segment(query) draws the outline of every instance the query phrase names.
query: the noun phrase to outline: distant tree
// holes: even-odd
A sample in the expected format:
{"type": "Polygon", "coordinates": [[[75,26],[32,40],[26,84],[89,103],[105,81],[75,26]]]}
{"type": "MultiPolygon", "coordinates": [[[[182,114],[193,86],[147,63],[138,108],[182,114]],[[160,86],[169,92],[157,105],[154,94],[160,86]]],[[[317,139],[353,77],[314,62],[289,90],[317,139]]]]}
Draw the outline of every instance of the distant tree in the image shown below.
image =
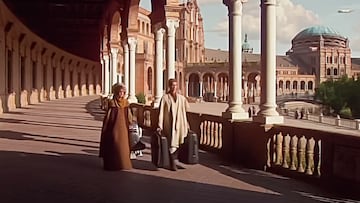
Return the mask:
{"type": "Polygon", "coordinates": [[[315,97],[321,101],[330,108],[334,110],[334,113],[339,114],[343,112],[348,112],[345,114],[349,115],[349,113],[355,118],[360,118],[360,80],[355,81],[354,79],[350,79],[346,77],[344,77],[336,81],[331,80],[321,83],[319,87],[316,91],[315,97]],[[345,109],[350,109],[351,113],[350,111],[345,109]]]}
{"type": "Polygon", "coordinates": [[[348,105],[351,110],[353,118],[360,118],[360,81],[359,79],[355,81],[353,80],[351,80],[351,87],[346,90],[347,91],[349,91],[348,95],[349,93],[348,105]]]}

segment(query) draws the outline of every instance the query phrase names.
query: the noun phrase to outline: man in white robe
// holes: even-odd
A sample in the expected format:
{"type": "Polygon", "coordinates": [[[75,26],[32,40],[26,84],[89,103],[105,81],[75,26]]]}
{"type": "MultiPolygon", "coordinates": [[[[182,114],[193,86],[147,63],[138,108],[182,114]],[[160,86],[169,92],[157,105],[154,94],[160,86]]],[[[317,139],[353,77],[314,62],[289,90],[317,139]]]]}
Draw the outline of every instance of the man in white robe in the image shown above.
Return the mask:
{"type": "Polygon", "coordinates": [[[166,136],[168,140],[170,156],[171,158],[171,166],[172,170],[176,170],[176,166],[174,162],[174,155],[178,148],[184,141],[184,139],[187,135],[189,127],[187,119],[186,113],[189,109],[189,103],[185,97],[177,93],[178,89],[178,85],[176,79],[169,79],[168,83],[169,87],[169,91],[162,97],[159,108],[159,114],[158,131],[160,131],[162,136],[166,136]]]}

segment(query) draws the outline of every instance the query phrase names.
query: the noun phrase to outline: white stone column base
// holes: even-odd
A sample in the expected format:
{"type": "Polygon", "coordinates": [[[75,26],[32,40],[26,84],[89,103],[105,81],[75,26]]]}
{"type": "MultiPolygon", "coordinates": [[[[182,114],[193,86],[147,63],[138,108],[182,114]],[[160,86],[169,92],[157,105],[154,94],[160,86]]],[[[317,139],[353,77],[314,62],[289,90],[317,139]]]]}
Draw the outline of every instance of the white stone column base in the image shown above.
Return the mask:
{"type": "Polygon", "coordinates": [[[27,90],[23,91],[22,91],[20,95],[20,107],[25,107],[29,105],[29,99],[30,95],[27,94],[29,94],[27,90]]]}
{"type": "Polygon", "coordinates": [[[10,93],[9,96],[8,94],[6,99],[8,111],[11,111],[16,109],[16,101],[15,103],[16,98],[16,94],[14,93],[10,93]]]}
{"type": "Polygon", "coordinates": [[[72,91],[69,89],[65,91],[65,98],[71,98],[72,96],[72,91]]]}
{"type": "Polygon", "coordinates": [[[224,111],[226,112],[222,112],[222,117],[227,119],[236,120],[244,120],[249,118],[248,113],[246,112],[234,112],[224,111]]]}
{"type": "Polygon", "coordinates": [[[268,116],[260,115],[256,115],[258,116],[254,116],[253,119],[254,122],[265,124],[280,124],[284,123],[284,117],[279,115],[273,116],[268,116]]]}
{"type": "Polygon", "coordinates": [[[47,95],[47,94],[46,90],[42,89],[41,90],[39,97],[39,101],[42,102],[46,101],[47,95]]]}
{"type": "Polygon", "coordinates": [[[30,104],[35,104],[39,103],[39,98],[38,91],[37,90],[33,90],[31,93],[30,98],[30,104]]]}
{"type": "Polygon", "coordinates": [[[56,91],[52,89],[53,90],[50,90],[49,100],[55,100],[56,98],[56,91]]]}

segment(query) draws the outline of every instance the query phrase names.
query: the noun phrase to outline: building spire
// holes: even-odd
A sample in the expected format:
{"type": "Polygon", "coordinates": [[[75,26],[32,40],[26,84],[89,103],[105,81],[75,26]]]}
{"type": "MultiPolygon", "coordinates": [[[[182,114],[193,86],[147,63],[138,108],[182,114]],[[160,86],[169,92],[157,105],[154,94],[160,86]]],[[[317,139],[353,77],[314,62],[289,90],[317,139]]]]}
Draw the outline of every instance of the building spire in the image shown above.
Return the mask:
{"type": "Polygon", "coordinates": [[[248,36],[245,32],[245,37],[244,41],[242,45],[242,52],[245,53],[253,53],[253,49],[248,42],[248,36]]]}

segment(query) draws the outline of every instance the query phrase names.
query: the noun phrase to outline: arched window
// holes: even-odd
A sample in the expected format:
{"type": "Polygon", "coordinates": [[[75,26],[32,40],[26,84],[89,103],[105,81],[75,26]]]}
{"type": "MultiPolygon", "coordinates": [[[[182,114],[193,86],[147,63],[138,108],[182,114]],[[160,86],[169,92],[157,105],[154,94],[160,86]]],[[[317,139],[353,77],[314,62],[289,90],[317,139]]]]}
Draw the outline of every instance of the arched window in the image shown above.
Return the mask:
{"type": "Polygon", "coordinates": [[[334,68],[334,75],[338,75],[338,69],[336,68],[334,68]]]}
{"type": "Polygon", "coordinates": [[[286,82],[286,89],[290,89],[290,81],[288,79],[286,82]]]}
{"type": "Polygon", "coordinates": [[[326,72],[326,75],[331,75],[331,69],[329,67],[326,72]]]}
{"type": "Polygon", "coordinates": [[[313,81],[309,81],[308,84],[308,88],[309,90],[313,90],[313,81]]]}
{"type": "Polygon", "coordinates": [[[283,89],[283,81],[281,79],[279,82],[278,88],[279,86],[279,89],[283,89]]]}
{"type": "Polygon", "coordinates": [[[298,83],[297,81],[293,81],[293,89],[297,89],[298,83]]]}
{"type": "Polygon", "coordinates": [[[148,74],[147,79],[148,90],[151,94],[152,90],[152,69],[150,66],[147,71],[147,76],[148,74]]]}
{"type": "Polygon", "coordinates": [[[141,33],[145,34],[145,22],[142,22],[142,32],[141,33]]]}
{"type": "Polygon", "coordinates": [[[300,85],[300,89],[303,90],[305,90],[305,81],[301,81],[300,85]]]}

